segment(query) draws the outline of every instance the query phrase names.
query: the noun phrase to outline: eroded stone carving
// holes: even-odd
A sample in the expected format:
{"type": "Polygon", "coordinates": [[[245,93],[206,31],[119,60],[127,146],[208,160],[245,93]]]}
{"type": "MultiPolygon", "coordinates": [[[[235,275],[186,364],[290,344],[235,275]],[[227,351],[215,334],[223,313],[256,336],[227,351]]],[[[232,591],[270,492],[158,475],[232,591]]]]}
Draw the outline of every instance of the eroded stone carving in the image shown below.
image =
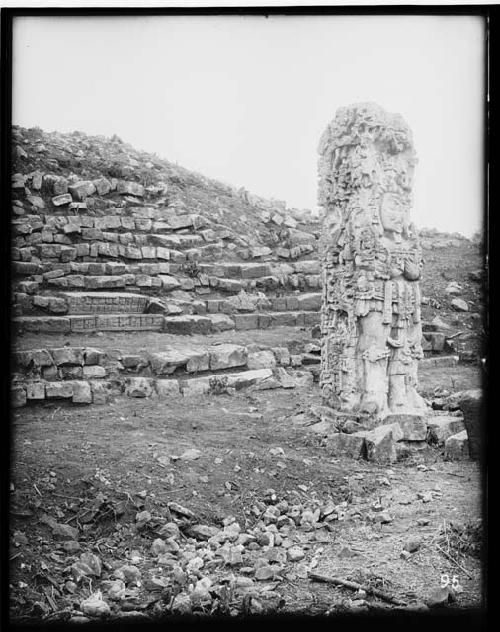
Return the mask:
{"type": "Polygon", "coordinates": [[[375,424],[392,413],[422,412],[426,405],[417,392],[417,364],[422,355],[419,281],[422,264],[421,250],[415,228],[410,222],[413,172],[417,161],[409,128],[401,116],[387,113],[377,105],[368,103],[341,108],[321,137],[319,148],[319,204],[323,212],[323,231],[320,247],[323,270],[321,389],[324,403],[340,411],[364,415],[375,424]]]}

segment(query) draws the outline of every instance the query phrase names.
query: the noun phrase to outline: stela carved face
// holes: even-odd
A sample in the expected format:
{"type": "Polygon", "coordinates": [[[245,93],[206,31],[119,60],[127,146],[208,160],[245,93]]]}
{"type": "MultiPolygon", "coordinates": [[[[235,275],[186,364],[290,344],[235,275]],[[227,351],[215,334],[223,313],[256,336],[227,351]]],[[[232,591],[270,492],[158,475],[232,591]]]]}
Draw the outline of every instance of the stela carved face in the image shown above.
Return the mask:
{"type": "Polygon", "coordinates": [[[392,193],[386,193],[383,197],[380,212],[381,223],[384,230],[389,233],[394,233],[401,234],[405,225],[405,209],[397,195],[392,193]]]}

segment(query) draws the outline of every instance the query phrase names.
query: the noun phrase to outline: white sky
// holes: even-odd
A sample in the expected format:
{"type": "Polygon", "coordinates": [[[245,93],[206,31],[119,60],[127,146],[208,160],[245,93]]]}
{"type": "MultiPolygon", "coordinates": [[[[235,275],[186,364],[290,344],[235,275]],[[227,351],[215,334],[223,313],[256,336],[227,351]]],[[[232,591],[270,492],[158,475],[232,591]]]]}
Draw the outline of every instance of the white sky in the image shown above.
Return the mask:
{"type": "Polygon", "coordinates": [[[419,163],[416,171],[414,221],[418,225],[467,234],[482,229],[483,195],[484,22],[480,17],[394,16],[273,16],[269,17],[199,16],[84,18],[30,17],[14,18],[13,123],[25,126],[38,126],[47,131],[81,131],[91,134],[118,135],[126,142],[214,178],[245,188],[259,195],[286,200],[289,207],[316,208],[317,174],[317,148],[319,137],[338,107],[361,101],[375,101],[389,111],[401,113],[413,131],[419,163]]]}

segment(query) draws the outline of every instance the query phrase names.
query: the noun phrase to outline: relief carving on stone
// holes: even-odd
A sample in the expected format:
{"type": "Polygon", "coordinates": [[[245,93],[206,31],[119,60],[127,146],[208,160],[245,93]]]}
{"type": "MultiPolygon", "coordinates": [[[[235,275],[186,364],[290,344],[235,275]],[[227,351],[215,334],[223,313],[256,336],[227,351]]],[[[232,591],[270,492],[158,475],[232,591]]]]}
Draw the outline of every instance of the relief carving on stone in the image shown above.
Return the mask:
{"type": "Polygon", "coordinates": [[[422,356],[419,282],[422,266],[422,256],[417,234],[410,220],[413,172],[417,162],[410,130],[401,116],[387,113],[377,105],[368,103],[341,108],[321,137],[319,149],[319,203],[323,213],[323,231],[320,245],[323,277],[321,390],[324,403],[339,411],[357,413],[378,421],[393,413],[418,413],[427,406],[417,392],[417,362],[422,356]]]}

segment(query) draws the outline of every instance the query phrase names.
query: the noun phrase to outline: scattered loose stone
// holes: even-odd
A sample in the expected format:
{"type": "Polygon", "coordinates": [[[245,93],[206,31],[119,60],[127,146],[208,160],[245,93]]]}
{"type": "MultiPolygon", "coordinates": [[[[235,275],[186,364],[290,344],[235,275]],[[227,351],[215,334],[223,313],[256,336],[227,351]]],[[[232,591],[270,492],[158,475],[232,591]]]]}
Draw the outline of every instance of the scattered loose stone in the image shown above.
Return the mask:
{"type": "Polygon", "coordinates": [[[419,549],[421,545],[421,541],[419,538],[411,537],[405,543],[403,547],[404,550],[410,553],[413,553],[419,549]]]}
{"type": "Polygon", "coordinates": [[[102,594],[99,590],[88,598],[80,603],[80,607],[83,613],[92,616],[97,617],[101,617],[109,615],[111,611],[109,606],[102,598],[102,594]]]}

